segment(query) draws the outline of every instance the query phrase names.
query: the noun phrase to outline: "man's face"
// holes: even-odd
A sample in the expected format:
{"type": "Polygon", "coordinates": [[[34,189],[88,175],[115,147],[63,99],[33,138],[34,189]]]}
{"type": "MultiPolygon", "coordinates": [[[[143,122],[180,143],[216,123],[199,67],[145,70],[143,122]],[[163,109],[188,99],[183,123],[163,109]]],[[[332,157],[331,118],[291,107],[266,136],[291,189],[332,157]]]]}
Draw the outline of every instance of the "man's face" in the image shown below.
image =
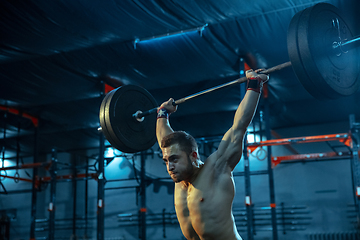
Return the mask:
{"type": "Polygon", "coordinates": [[[162,149],[163,153],[163,160],[167,166],[167,170],[174,182],[181,182],[181,181],[190,179],[193,170],[190,157],[183,151],[181,151],[179,144],[175,144],[168,147],[162,149]]]}

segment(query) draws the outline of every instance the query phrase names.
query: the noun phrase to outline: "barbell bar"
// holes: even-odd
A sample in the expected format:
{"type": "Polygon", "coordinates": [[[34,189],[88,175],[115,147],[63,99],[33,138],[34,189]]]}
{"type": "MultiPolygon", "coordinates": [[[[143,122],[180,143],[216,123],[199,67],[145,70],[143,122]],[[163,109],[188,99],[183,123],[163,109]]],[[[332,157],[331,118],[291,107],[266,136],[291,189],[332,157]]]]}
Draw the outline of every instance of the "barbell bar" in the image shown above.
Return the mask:
{"type": "MultiPolygon", "coordinates": [[[[174,107],[175,106],[197,97],[214,91],[220,89],[237,84],[242,83],[247,81],[247,77],[242,77],[224,84],[219,85],[199,92],[188,96],[177,100],[173,102],[174,107]]],[[[270,68],[260,72],[258,73],[264,74],[268,74],[273,72],[278,71],[284,68],[291,66],[291,62],[289,61],[290,62],[283,63],[270,68]]],[[[135,118],[139,121],[142,121],[142,118],[151,114],[155,112],[156,112],[158,107],[151,109],[144,112],[138,111],[132,115],[135,118]]]]}
{"type": "MultiPolygon", "coordinates": [[[[359,74],[358,70],[360,66],[357,49],[349,51],[348,46],[360,40],[360,37],[353,38],[348,26],[340,15],[338,9],[329,3],[320,3],[295,14],[290,23],[287,36],[288,50],[290,61],[259,72],[267,74],[292,66],[295,74],[306,90],[317,99],[332,99],[353,94],[360,86],[359,74]],[[347,45],[346,52],[342,49],[347,45]]],[[[112,146],[125,153],[133,153],[145,150],[154,145],[156,141],[156,117],[155,113],[158,108],[156,101],[148,91],[140,87],[132,85],[126,85],[112,91],[105,96],[100,108],[100,129],[112,146]]],[[[227,83],[202,91],[177,100],[173,104],[178,105],[189,100],[222,88],[247,81],[246,76],[227,83]]]]}

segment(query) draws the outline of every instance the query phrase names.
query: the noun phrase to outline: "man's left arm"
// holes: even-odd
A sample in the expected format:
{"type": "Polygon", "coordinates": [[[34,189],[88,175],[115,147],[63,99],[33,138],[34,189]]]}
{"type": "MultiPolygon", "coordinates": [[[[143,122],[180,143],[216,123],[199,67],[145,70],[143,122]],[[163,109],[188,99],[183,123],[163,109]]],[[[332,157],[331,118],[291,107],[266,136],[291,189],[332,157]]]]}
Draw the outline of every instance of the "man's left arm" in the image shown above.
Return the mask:
{"type": "Polygon", "coordinates": [[[227,162],[232,171],[233,170],[241,158],[242,153],[244,136],[247,130],[247,128],[252,120],[256,110],[258,103],[263,83],[268,80],[268,75],[260,74],[256,73],[261,70],[254,71],[250,70],[245,73],[248,79],[248,84],[247,91],[237,110],[236,111],[232,127],[227,131],[222,140],[218,148],[217,153],[217,158],[227,162]]]}

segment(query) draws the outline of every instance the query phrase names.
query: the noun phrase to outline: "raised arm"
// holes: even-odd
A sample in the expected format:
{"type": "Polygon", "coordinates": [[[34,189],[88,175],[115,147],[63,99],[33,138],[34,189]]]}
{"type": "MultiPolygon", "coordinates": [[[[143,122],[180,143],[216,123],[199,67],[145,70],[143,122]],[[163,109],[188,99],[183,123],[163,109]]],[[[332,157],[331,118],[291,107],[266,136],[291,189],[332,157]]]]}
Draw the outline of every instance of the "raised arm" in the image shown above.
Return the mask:
{"type": "Polygon", "coordinates": [[[170,125],[169,120],[169,115],[177,110],[177,106],[173,106],[172,104],[175,100],[171,98],[169,100],[161,104],[161,105],[158,109],[157,121],[156,128],[156,134],[159,145],[161,148],[161,141],[164,137],[173,132],[173,130],[170,125]]]}
{"type": "Polygon", "coordinates": [[[249,70],[246,72],[246,76],[248,79],[248,86],[247,91],[243,99],[239,105],[235,115],[232,127],[227,131],[219,145],[217,152],[216,151],[217,156],[216,156],[219,161],[226,161],[232,170],[233,170],[241,158],[243,146],[243,142],[244,136],[249,125],[253,117],[256,110],[257,106],[263,83],[268,80],[268,76],[263,74],[257,74],[262,69],[255,71],[249,70]]]}

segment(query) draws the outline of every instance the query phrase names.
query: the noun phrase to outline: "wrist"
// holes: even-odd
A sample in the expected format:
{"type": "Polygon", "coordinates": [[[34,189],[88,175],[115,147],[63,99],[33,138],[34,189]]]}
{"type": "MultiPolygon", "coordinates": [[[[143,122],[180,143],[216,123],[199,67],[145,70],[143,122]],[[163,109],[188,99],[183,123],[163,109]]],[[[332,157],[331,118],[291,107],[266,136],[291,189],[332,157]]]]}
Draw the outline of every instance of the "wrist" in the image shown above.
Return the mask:
{"type": "Polygon", "coordinates": [[[171,113],[164,107],[160,107],[159,109],[158,107],[157,114],[157,119],[162,118],[170,119],[169,118],[169,117],[171,113]]]}
{"type": "Polygon", "coordinates": [[[252,90],[256,92],[260,93],[262,89],[263,83],[262,79],[259,77],[251,77],[253,78],[249,78],[247,82],[247,90],[252,90]]]}

